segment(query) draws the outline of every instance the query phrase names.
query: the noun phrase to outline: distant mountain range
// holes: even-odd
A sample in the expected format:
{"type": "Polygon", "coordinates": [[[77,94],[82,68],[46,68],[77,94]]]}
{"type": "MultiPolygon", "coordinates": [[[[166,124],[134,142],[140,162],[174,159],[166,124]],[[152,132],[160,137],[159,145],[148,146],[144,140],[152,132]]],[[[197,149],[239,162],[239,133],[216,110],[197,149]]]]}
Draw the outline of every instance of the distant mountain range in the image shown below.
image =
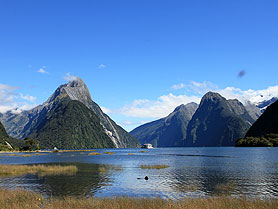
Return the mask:
{"type": "Polygon", "coordinates": [[[274,98],[255,104],[248,102],[244,105],[236,99],[228,100],[217,93],[209,92],[203,96],[200,105],[193,103],[178,106],[173,112],[166,117],[140,126],[136,128],[129,133],[115,123],[110,117],[103,113],[101,109],[92,99],[88,89],[84,82],[79,78],[58,87],[46,102],[28,111],[24,111],[18,114],[8,110],[5,114],[0,113],[0,119],[4,126],[0,125],[0,144],[20,144],[25,137],[29,137],[39,141],[41,148],[50,148],[57,147],[63,149],[102,148],[114,148],[140,147],[140,144],[151,143],[155,147],[189,146],[235,146],[237,138],[242,138],[240,143],[247,139],[259,137],[267,137],[271,134],[271,142],[265,142],[270,145],[275,143],[272,139],[277,133],[276,131],[277,123],[272,124],[271,119],[276,112],[273,110],[278,98],[274,98]],[[271,103],[272,105],[264,112],[264,111],[271,103]],[[258,121],[254,123],[258,117],[260,117],[258,121]],[[271,131],[265,131],[272,127],[271,131]],[[259,130],[260,134],[254,134],[258,132],[259,130]]]}
{"type": "Polygon", "coordinates": [[[263,102],[259,102],[256,106],[262,111],[260,112],[264,112],[268,106],[269,106],[278,100],[278,98],[276,97],[272,97],[271,99],[262,101],[263,102]]]}
{"type": "Polygon", "coordinates": [[[5,127],[8,134],[12,137],[22,139],[28,136],[37,139],[47,148],[53,148],[53,146],[57,146],[58,148],[77,148],[77,143],[79,148],[87,148],[95,146],[98,147],[114,147],[118,148],[133,147],[139,147],[140,145],[137,139],[133,137],[127,132],[113,121],[110,117],[103,113],[100,107],[93,101],[86,85],[80,78],[76,78],[76,79],[66,84],[62,85],[58,88],[56,90],[46,102],[28,111],[24,111],[19,114],[16,114],[10,111],[0,115],[0,119],[5,127]],[[103,142],[89,142],[84,139],[95,139],[93,140],[103,139],[103,142]],[[96,139],[96,133],[100,138],[96,139]],[[52,135],[55,131],[56,136],[52,135]],[[82,139],[86,141],[77,141],[82,139]],[[72,101],[79,101],[77,102],[70,102],[72,101]],[[88,122],[82,124],[84,121],[88,122]]]}
{"type": "Polygon", "coordinates": [[[186,139],[186,134],[187,126],[193,115],[198,107],[198,104],[194,103],[190,103],[186,105],[181,105],[176,108],[173,112],[166,117],[146,124],[139,126],[129,133],[140,140],[141,144],[150,143],[155,147],[166,147],[179,146],[181,141],[186,139]]]}
{"type": "Polygon", "coordinates": [[[186,105],[179,106],[169,116],[140,126],[129,132],[138,139],[142,143],[151,143],[155,146],[161,147],[170,146],[234,146],[237,139],[244,136],[248,129],[261,114],[260,109],[253,104],[249,103],[245,106],[237,100],[227,100],[218,93],[209,92],[203,96],[199,106],[193,103],[186,105]]]}

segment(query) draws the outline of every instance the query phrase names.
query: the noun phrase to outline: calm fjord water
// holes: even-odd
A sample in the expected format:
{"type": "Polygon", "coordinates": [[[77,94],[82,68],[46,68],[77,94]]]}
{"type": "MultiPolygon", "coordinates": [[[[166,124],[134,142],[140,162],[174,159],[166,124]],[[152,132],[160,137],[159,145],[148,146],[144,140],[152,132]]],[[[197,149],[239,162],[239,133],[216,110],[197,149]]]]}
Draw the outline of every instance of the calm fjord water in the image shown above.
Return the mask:
{"type": "Polygon", "coordinates": [[[78,172],[73,176],[48,176],[40,177],[37,175],[25,175],[14,177],[0,178],[0,187],[11,188],[21,188],[34,191],[38,191],[47,196],[66,196],[64,195],[105,197],[120,196],[151,197],[159,196],[165,198],[178,199],[187,196],[193,197],[202,196],[220,195],[245,196],[263,198],[278,198],[278,148],[249,148],[217,147],[199,148],[159,148],[146,150],[147,152],[141,153],[142,149],[102,149],[96,150],[103,155],[88,155],[89,152],[78,152],[50,153],[29,157],[8,156],[4,153],[0,154],[0,164],[40,164],[44,163],[55,164],[69,164],[78,166],[78,172]],[[170,166],[164,169],[141,169],[139,165],[145,165],[148,164],[165,164],[170,166]],[[103,152],[115,152],[112,156],[103,152]],[[148,181],[144,180],[145,175],[149,177],[148,181]],[[129,153],[135,153],[131,156],[129,153]]]}

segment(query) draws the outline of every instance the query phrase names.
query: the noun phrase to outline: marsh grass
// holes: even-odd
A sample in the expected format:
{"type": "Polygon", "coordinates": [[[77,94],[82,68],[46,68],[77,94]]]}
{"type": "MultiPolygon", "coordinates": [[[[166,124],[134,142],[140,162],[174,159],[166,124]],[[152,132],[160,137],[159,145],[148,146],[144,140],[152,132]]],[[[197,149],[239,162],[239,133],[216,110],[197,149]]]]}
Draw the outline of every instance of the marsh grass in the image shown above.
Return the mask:
{"type": "Polygon", "coordinates": [[[93,152],[97,150],[94,149],[90,149],[86,150],[82,149],[80,150],[76,149],[78,150],[59,150],[59,152],[93,152]]]}
{"type": "Polygon", "coordinates": [[[95,152],[91,152],[93,153],[89,153],[88,155],[101,155],[101,153],[95,152]]]}
{"type": "Polygon", "coordinates": [[[113,154],[115,153],[113,152],[104,152],[104,154],[114,155],[113,154]]]}
{"type": "Polygon", "coordinates": [[[226,183],[222,183],[216,184],[215,189],[217,194],[220,195],[230,194],[231,192],[236,190],[236,185],[234,183],[230,182],[226,183]]]}
{"type": "Polygon", "coordinates": [[[0,189],[0,208],[11,209],[11,208],[22,209],[34,209],[38,208],[51,209],[63,209],[67,208],[82,209],[92,209],[90,208],[99,209],[126,209],[124,208],[133,209],[185,209],[235,209],[259,209],[278,208],[278,199],[267,200],[239,198],[234,198],[223,196],[224,197],[201,198],[185,198],[179,201],[165,200],[158,198],[133,198],[125,197],[103,198],[86,198],[64,197],[61,199],[57,199],[53,198],[47,199],[41,195],[33,192],[18,190],[11,191],[11,190],[0,189]]]}
{"type": "Polygon", "coordinates": [[[74,175],[77,171],[77,167],[75,166],[69,166],[51,165],[0,165],[0,177],[13,176],[21,175],[26,174],[33,174],[37,173],[39,176],[58,175],[74,175]]]}
{"type": "Polygon", "coordinates": [[[128,155],[136,155],[133,153],[128,153],[128,155]]]}
{"type": "Polygon", "coordinates": [[[99,169],[98,169],[100,173],[105,173],[107,171],[105,167],[99,167],[99,169]]]}
{"type": "Polygon", "coordinates": [[[163,164],[159,164],[161,165],[142,165],[140,166],[142,170],[143,169],[164,169],[169,167],[170,166],[163,164]]]}
{"type": "Polygon", "coordinates": [[[147,153],[149,151],[139,151],[142,153],[147,153]]]}
{"type": "Polygon", "coordinates": [[[34,155],[30,154],[9,154],[6,156],[13,156],[26,157],[31,157],[34,155]]]}

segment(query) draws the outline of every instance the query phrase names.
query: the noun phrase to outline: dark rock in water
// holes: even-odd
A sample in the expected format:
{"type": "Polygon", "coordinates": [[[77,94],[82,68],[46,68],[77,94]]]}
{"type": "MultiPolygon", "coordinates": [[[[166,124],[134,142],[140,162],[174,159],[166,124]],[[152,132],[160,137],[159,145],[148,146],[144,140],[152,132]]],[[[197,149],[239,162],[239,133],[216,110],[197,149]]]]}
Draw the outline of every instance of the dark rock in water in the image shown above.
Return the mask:
{"type": "Polygon", "coordinates": [[[146,177],[143,179],[148,180],[149,179],[148,176],[144,176],[146,177]]]}

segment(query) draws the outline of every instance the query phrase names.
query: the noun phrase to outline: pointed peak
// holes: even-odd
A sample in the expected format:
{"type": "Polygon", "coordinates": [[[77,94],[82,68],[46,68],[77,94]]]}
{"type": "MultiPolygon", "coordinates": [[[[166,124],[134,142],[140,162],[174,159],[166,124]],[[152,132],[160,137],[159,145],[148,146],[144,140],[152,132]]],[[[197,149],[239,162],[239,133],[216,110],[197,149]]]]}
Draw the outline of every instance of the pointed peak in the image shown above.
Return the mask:
{"type": "Polygon", "coordinates": [[[66,85],[71,87],[84,86],[85,86],[85,84],[83,80],[79,77],[75,76],[72,76],[72,78],[74,79],[70,80],[69,81],[66,85]]]}
{"type": "Polygon", "coordinates": [[[177,106],[174,111],[175,112],[176,112],[186,107],[184,106],[186,105],[182,104],[178,106],[177,106]]]}
{"type": "Polygon", "coordinates": [[[203,97],[202,100],[209,100],[222,99],[226,99],[219,94],[220,93],[213,92],[209,91],[211,92],[207,92],[203,97]]]}

